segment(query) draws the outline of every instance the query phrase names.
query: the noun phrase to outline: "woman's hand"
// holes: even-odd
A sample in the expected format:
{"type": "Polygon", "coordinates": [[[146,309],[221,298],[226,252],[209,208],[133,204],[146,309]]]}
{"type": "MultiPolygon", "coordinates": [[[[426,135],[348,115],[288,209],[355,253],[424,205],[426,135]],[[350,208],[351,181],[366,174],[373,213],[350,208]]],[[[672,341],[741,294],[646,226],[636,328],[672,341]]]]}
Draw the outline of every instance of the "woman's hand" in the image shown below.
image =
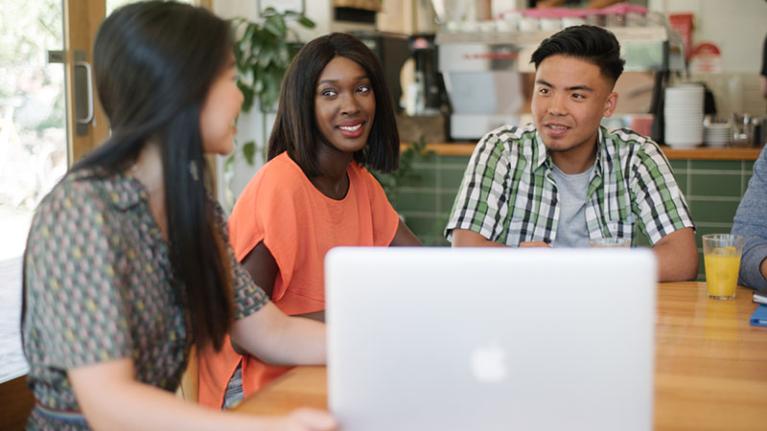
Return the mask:
{"type": "Polygon", "coordinates": [[[542,241],[532,241],[530,242],[521,242],[519,246],[521,248],[552,248],[550,244],[542,241]]]}
{"type": "Polygon", "coordinates": [[[330,431],[337,430],[338,426],[336,421],[329,413],[319,410],[304,408],[292,411],[287,417],[279,419],[280,423],[276,429],[287,431],[330,431]]]}
{"type": "Polygon", "coordinates": [[[179,429],[250,431],[329,431],[338,429],[336,422],[328,412],[310,409],[298,409],[283,417],[252,416],[240,413],[218,411],[204,408],[180,399],[173,393],[136,381],[132,359],[118,359],[110,361],[68,369],[68,377],[83,413],[92,429],[96,430],[123,431],[139,430],[144,431],[179,429]]]}

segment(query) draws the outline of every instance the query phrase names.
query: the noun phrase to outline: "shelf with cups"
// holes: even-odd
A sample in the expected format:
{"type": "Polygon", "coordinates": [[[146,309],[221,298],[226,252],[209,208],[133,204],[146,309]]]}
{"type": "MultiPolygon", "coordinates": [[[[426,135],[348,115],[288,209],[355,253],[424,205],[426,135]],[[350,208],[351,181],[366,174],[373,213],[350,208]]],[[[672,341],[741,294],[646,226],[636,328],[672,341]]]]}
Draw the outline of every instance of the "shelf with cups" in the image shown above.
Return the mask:
{"type": "MultiPolygon", "coordinates": [[[[510,44],[522,46],[537,46],[545,39],[562,29],[560,28],[549,30],[521,31],[504,31],[500,30],[490,31],[470,31],[442,32],[438,33],[437,44],[454,43],[504,44],[510,44]]],[[[665,26],[656,26],[630,27],[604,27],[614,34],[623,43],[654,43],[667,41],[668,35],[665,26]]]]}

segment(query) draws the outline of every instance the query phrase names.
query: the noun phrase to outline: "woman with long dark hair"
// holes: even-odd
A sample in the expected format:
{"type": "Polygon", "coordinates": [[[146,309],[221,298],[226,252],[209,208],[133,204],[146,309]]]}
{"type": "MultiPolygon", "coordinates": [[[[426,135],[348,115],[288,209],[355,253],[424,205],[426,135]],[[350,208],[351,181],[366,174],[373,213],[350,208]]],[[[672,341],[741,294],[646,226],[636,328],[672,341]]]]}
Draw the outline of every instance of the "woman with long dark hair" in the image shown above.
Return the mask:
{"type": "MultiPolygon", "coordinates": [[[[269,160],[250,182],[238,199],[229,222],[231,240],[236,257],[284,313],[323,320],[325,307],[324,256],[334,246],[391,246],[420,244],[392,207],[380,185],[367,169],[389,172],[397,168],[400,143],[393,109],[381,66],[372,51],[356,38],[347,34],[333,33],[315,39],[302,48],[292,63],[283,82],[277,115],[269,144],[269,160]]],[[[286,371],[286,367],[269,366],[256,355],[245,355],[226,344],[221,352],[203,351],[200,357],[200,402],[213,407],[230,406],[286,371]]]]}
{"type": "Polygon", "coordinates": [[[303,410],[282,418],[257,418],[216,412],[185,403],[173,394],[180,382],[192,344],[220,350],[226,333],[247,351],[278,363],[317,364],[325,362],[325,332],[322,323],[288,317],[275,307],[234,258],[229,246],[223,212],[206,191],[210,180],[203,154],[226,154],[232,150],[235,121],[243,98],[236,85],[229,24],[203,9],[172,2],[153,1],[122,6],[105,20],[97,35],[94,51],[94,69],[99,95],[113,131],[106,143],[74,166],[37,208],[25,251],[23,328],[24,350],[30,366],[29,383],[37,402],[28,423],[28,429],[134,429],[138,430],[201,429],[279,429],[302,430],[334,429],[334,419],[322,412],[303,410]]]}

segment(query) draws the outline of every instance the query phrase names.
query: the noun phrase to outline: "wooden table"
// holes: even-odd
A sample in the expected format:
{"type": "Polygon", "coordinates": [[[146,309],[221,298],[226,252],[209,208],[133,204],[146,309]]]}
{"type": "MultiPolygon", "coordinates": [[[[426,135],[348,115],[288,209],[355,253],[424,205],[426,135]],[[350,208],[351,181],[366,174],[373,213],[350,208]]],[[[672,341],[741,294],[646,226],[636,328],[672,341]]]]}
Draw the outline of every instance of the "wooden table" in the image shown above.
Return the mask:
{"type": "MultiPolygon", "coordinates": [[[[749,326],[749,316],[757,306],[751,302],[751,290],[739,287],[736,301],[717,301],[707,299],[704,282],[660,283],[658,293],[658,312],[656,328],[655,430],[767,430],[767,329],[749,326]]],[[[327,404],[325,367],[297,367],[262,391],[244,401],[236,410],[241,412],[270,415],[284,414],[297,407],[304,406],[326,409],[327,404]]]]}

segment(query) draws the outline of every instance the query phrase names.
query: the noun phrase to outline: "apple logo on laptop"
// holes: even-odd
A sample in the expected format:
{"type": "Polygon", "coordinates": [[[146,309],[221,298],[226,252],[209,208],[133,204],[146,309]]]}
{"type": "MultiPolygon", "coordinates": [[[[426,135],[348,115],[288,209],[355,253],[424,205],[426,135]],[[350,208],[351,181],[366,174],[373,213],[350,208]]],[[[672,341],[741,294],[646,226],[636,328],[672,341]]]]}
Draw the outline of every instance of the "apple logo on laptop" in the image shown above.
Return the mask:
{"type": "Polygon", "coordinates": [[[505,380],[508,374],[505,359],[506,355],[504,349],[500,347],[496,342],[489,345],[476,348],[471,355],[471,369],[474,376],[477,380],[483,383],[496,383],[505,380]]]}

